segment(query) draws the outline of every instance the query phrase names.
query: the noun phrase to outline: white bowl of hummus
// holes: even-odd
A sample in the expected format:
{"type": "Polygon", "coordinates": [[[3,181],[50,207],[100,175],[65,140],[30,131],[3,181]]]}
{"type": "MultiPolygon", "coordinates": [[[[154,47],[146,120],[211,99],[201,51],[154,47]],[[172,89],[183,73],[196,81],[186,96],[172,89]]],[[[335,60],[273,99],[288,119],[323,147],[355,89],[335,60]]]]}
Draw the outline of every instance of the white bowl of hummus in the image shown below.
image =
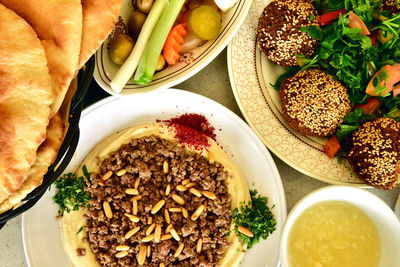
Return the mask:
{"type": "Polygon", "coordinates": [[[282,267],[307,266],[354,266],[370,267],[398,266],[400,259],[400,223],[391,209],[380,199],[368,191],[349,186],[328,186],[311,193],[298,202],[289,214],[284,226],[281,238],[280,251],[280,259],[282,267]]]}

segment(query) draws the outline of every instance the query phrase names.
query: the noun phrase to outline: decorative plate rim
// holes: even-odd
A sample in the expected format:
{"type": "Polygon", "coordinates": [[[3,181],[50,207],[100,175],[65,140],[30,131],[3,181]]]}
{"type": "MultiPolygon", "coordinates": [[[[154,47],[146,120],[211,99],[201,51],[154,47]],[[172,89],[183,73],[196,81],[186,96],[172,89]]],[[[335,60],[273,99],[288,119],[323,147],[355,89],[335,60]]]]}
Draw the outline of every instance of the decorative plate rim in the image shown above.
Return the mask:
{"type": "MultiPolygon", "coordinates": [[[[360,187],[367,188],[371,188],[360,180],[344,180],[343,178],[327,176],[329,171],[325,173],[321,173],[312,168],[312,172],[303,165],[288,157],[288,153],[286,153],[271,142],[271,137],[263,133],[264,128],[256,123],[257,119],[260,115],[259,112],[261,108],[265,117],[272,118],[272,122],[264,122],[269,126],[273,125],[281,131],[286,133],[281,138],[297,139],[296,145],[306,146],[320,154],[320,155],[313,153],[320,158],[321,154],[325,157],[324,162],[329,165],[328,170],[333,167],[340,168],[346,168],[341,171],[344,173],[348,172],[349,176],[354,175],[353,171],[348,169],[344,166],[340,166],[336,158],[329,160],[326,156],[323,151],[315,147],[296,136],[290,128],[281,121],[269,105],[268,100],[272,100],[267,98],[261,84],[257,65],[262,65],[261,61],[257,61],[258,53],[263,56],[261,51],[257,48],[256,41],[256,33],[258,18],[262,11],[270,0],[254,0],[251,8],[246,19],[239,30],[228,46],[227,55],[228,72],[233,93],[237,103],[243,115],[247,122],[268,148],[277,156],[287,164],[293,168],[311,177],[324,182],[332,184],[349,184],[360,187]],[[250,111],[247,109],[248,105],[244,100],[242,95],[250,95],[250,102],[257,107],[250,111]],[[238,83],[237,79],[244,79],[245,76],[247,83],[244,85],[238,83]],[[235,66],[240,66],[241,70],[235,70],[235,66]],[[240,58],[240,62],[235,57],[236,55],[240,58]],[[263,104],[259,104],[261,97],[263,104]],[[238,50],[242,53],[239,57],[238,50]],[[247,52],[247,57],[242,55],[247,52]],[[246,49],[241,48],[246,47],[246,49]]],[[[305,155],[300,155],[300,158],[305,157],[305,155]]],[[[305,151],[309,157],[309,151],[305,151]]]]}

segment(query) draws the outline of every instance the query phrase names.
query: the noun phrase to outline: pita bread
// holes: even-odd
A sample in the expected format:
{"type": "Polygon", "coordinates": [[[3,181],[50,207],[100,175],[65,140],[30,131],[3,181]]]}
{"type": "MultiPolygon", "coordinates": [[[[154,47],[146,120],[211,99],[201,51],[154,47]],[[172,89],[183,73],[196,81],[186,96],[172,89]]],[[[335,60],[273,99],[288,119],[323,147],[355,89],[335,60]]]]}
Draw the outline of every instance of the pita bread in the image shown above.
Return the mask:
{"type": "Polygon", "coordinates": [[[11,10],[0,4],[0,123],[0,203],[20,188],[30,168],[35,162],[37,157],[36,153],[39,146],[44,140],[46,136],[46,130],[49,120],[50,108],[53,98],[53,92],[44,49],[32,28],[20,17],[11,10]]]}
{"type": "Polygon", "coordinates": [[[124,0],[82,0],[83,16],[82,44],[78,68],[79,70],[95,52],[112,31],[124,0]]]}
{"type": "MultiPolygon", "coordinates": [[[[55,98],[51,110],[51,117],[56,114],[62,103],[65,95],[77,69],[80,51],[82,34],[82,8],[80,0],[36,0],[32,1],[24,0],[0,0],[0,3],[13,10],[30,24],[37,34],[45,50],[49,69],[53,84],[55,98]]],[[[18,35],[14,35],[11,40],[17,41],[18,35]]]]}
{"type": "Polygon", "coordinates": [[[43,178],[47,171],[49,166],[54,162],[56,158],[63,139],[64,126],[60,115],[56,114],[51,120],[47,128],[47,136],[46,140],[42,143],[37,152],[37,159],[33,166],[30,169],[26,179],[23,184],[22,187],[0,204],[0,214],[16,206],[32,191],[42,183],[43,178]]]}

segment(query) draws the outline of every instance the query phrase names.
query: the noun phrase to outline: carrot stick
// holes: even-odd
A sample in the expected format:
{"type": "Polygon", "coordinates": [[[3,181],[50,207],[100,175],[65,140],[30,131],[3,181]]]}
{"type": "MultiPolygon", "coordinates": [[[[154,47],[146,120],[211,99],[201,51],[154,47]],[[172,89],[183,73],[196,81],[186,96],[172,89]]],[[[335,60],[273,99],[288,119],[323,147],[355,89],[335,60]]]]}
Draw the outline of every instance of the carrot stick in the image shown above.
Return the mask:
{"type": "Polygon", "coordinates": [[[183,38],[187,33],[187,31],[184,24],[178,24],[172,28],[167,38],[163,48],[163,56],[169,65],[174,65],[176,62],[180,57],[179,53],[182,49],[181,45],[184,41],[183,38]]]}

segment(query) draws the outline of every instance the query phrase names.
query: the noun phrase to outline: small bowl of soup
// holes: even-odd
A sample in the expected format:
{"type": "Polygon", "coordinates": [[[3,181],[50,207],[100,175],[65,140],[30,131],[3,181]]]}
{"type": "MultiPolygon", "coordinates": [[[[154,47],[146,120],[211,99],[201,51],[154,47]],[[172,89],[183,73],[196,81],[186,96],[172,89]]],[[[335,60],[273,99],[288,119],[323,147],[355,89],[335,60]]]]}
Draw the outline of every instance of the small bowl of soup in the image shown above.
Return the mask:
{"type": "Polygon", "coordinates": [[[298,202],[289,214],[284,226],[281,238],[280,251],[281,267],[373,267],[400,266],[400,222],[387,204],[371,193],[365,190],[349,186],[328,186],[310,193],[298,202]]]}

